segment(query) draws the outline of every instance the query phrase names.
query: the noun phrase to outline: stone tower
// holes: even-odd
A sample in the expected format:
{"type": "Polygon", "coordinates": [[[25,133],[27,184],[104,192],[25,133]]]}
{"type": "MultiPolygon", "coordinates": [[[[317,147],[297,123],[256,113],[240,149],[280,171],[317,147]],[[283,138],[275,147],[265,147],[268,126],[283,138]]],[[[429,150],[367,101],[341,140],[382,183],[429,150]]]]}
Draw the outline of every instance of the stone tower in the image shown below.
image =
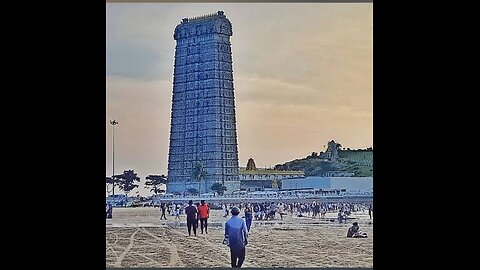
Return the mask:
{"type": "Polygon", "coordinates": [[[176,44],[172,103],[167,192],[184,192],[188,189],[194,188],[202,193],[213,191],[209,188],[215,183],[220,183],[227,187],[226,193],[241,189],[238,173],[238,157],[232,59],[230,37],[232,33],[232,25],[221,10],[214,14],[185,19],[175,28],[174,37],[176,44]]]}
{"type": "Polygon", "coordinates": [[[257,170],[255,163],[253,159],[254,158],[249,158],[249,159],[246,166],[246,170],[257,170]]]}

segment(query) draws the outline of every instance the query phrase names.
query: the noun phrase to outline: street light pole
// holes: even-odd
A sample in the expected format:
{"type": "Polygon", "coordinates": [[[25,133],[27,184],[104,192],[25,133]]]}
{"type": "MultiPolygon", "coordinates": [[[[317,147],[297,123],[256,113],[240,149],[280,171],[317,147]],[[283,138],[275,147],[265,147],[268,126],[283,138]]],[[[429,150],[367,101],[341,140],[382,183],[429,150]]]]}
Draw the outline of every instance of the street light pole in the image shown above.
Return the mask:
{"type": "Polygon", "coordinates": [[[114,127],[119,123],[115,120],[110,120],[110,124],[112,125],[112,179],[113,183],[112,194],[115,195],[114,190],[115,186],[114,175],[115,177],[114,170],[114,148],[115,144],[114,137],[114,127]]]}

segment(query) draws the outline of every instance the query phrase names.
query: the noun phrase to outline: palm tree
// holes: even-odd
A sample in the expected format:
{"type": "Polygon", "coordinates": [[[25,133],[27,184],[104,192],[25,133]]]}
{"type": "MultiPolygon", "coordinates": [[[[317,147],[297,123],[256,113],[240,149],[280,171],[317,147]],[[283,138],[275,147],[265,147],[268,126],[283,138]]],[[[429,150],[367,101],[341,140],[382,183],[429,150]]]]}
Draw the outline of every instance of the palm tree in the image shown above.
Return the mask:
{"type": "MultiPolygon", "coordinates": [[[[201,181],[204,180],[207,175],[206,171],[203,169],[203,165],[201,162],[197,162],[194,167],[192,173],[192,179],[193,179],[199,182],[199,188],[198,190],[200,195],[201,181]]],[[[205,190],[207,190],[206,181],[205,182],[205,190]]]]}

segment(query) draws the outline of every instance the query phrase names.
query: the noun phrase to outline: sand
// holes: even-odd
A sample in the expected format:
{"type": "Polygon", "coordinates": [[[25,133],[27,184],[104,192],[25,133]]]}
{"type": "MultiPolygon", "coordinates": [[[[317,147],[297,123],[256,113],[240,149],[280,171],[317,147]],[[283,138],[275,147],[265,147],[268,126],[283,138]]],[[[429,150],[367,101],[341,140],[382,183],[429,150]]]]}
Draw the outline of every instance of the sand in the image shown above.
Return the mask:
{"type": "MultiPolygon", "coordinates": [[[[325,220],[293,216],[287,215],[282,222],[279,217],[274,221],[253,221],[248,244],[246,250],[246,258],[243,267],[373,267],[373,222],[366,211],[351,214],[347,224],[341,224],[328,220],[336,217],[336,213],[327,213],[325,220]],[[358,221],[361,230],[368,234],[369,238],[347,238],[345,234],[353,221],[358,221]]],[[[222,210],[211,210],[208,234],[201,234],[199,229],[196,236],[188,236],[184,214],[177,220],[172,216],[167,216],[168,220],[159,221],[160,213],[159,208],[113,208],[113,219],[107,220],[106,229],[106,267],[230,267],[230,257],[229,248],[222,244],[223,236],[223,223],[230,217],[224,218],[222,210]]]]}

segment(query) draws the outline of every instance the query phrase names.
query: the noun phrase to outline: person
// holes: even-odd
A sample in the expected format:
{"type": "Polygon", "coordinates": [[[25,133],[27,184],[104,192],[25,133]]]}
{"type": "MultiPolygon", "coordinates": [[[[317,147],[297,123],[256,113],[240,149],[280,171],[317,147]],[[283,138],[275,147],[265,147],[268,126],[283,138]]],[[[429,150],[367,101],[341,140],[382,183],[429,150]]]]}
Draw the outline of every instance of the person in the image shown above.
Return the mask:
{"type": "Polygon", "coordinates": [[[229,214],[229,205],[225,205],[225,213],[224,217],[227,217],[229,214]]]}
{"type": "Polygon", "coordinates": [[[324,219],[326,214],[326,209],[324,208],[322,208],[320,213],[321,215],[321,219],[324,219]]]}
{"type": "Polygon", "coordinates": [[[188,233],[190,237],[191,235],[191,230],[193,226],[193,230],[195,237],[196,235],[196,226],[197,214],[198,212],[196,207],[194,206],[193,205],[193,201],[191,200],[189,200],[188,204],[190,205],[185,208],[185,212],[187,216],[187,223],[188,233]]]}
{"type": "MultiPolygon", "coordinates": [[[[201,225],[199,225],[200,221],[200,216],[197,214],[196,224],[197,228],[201,225]]],[[[197,209],[197,211],[198,211],[200,204],[198,201],[195,205],[196,205],[197,209]]]]}
{"type": "Polygon", "coordinates": [[[240,212],[239,208],[233,207],[231,210],[232,217],[226,222],[225,227],[225,236],[228,240],[228,244],[230,248],[231,260],[231,264],[233,268],[240,268],[245,260],[245,255],[246,251],[245,248],[248,243],[248,231],[247,226],[245,220],[239,217],[238,216],[240,212]]]}
{"type": "Polygon", "coordinates": [[[165,218],[166,221],[167,219],[165,215],[166,211],[166,207],[165,203],[161,203],[161,209],[162,213],[160,219],[161,221],[163,217],[164,218],[165,218]]]}
{"type": "Polygon", "coordinates": [[[205,233],[208,234],[207,227],[207,220],[209,217],[209,209],[210,211],[208,204],[205,203],[205,200],[201,200],[201,203],[199,207],[198,205],[198,212],[200,219],[201,231],[202,235],[205,227],[205,233]]]}
{"type": "Polygon", "coordinates": [[[367,238],[367,234],[363,232],[363,233],[359,231],[359,227],[357,222],[355,222],[351,225],[353,226],[349,228],[347,232],[347,237],[352,238],[367,238]]]}
{"type": "Polygon", "coordinates": [[[281,203],[278,208],[278,211],[281,218],[281,220],[283,220],[283,216],[287,214],[285,213],[284,209],[284,205],[281,203]]]}
{"type": "Polygon", "coordinates": [[[112,205],[109,203],[107,203],[106,208],[106,218],[108,219],[112,219],[112,205]]]}
{"type": "Polygon", "coordinates": [[[372,219],[372,215],[373,207],[370,203],[368,211],[370,218],[371,219],[372,219]]]}
{"type": "Polygon", "coordinates": [[[245,209],[245,219],[247,227],[248,232],[250,232],[250,230],[252,222],[253,217],[252,215],[252,211],[250,206],[247,206],[245,209]]]}
{"type": "Polygon", "coordinates": [[[338,213],[338,219],[339,223],[342,223],[343,219],[343,216],[344,218],[341,208],[338,213]]]}
{"type": "Polygon", "coordinates": [[[175,220],[177,219],[181,219],[179,218],[180,212],[180,205],[177,205],[175,211],[175,220]]]}
{"type": "Polygon", "coordinates": [[[258,205],[258,203],[255,203],[253,208],[255,220],[258,220],[259,218],[260,209],[258,205]]]}
{"type": "Polygon", "coordinates": [[[275,202],[272,202],[270,206],[270,207],[269,211],[270,209],[269,215],[270,213],[270,217],[273,221],[275,219],[276,209],[276,207],[275,202]]]}

